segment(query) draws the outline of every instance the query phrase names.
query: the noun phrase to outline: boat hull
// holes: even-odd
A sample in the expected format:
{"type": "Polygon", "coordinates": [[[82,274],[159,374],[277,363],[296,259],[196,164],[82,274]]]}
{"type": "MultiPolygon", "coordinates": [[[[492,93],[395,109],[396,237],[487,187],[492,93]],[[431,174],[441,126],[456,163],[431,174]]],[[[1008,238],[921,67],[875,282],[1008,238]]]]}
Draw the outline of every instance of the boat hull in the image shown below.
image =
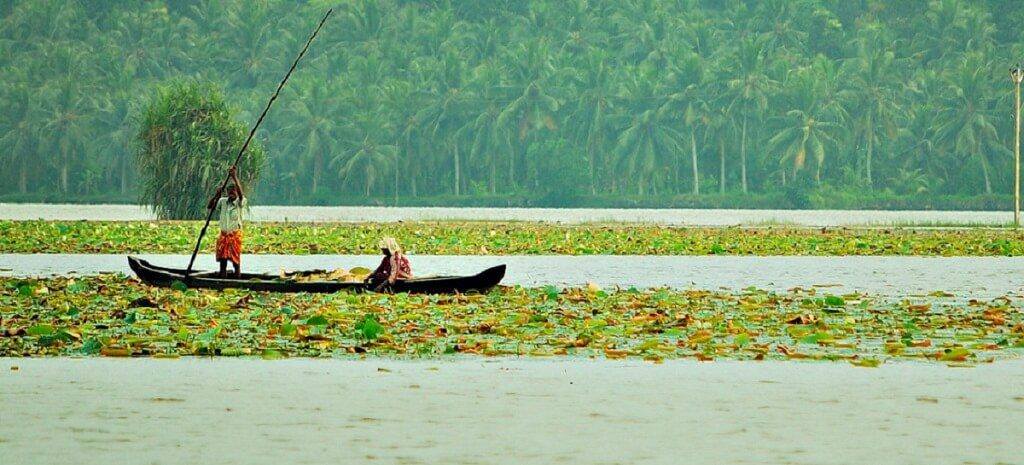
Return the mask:
{"type": "MultiPolygon", "coordinates": [[[[311,293],[362,292],[367,290],[366,285],[358,282],[326,281],[300,281],[293,278],[262,274],[253,274],[245,273],[239,278],[222,278],[209,271],[193,271],[186,280],[184,269],[180,269],[157,266],[134,256],[128,256],[129,265],[138,278],[147,284],[163,287],[170,287],[177,281],[191,288],[214,289],[242,289],[271,292],[306,292],[311,293]]],[[[395,293],[442,294],[477,292],[483,293],[494,287],[503,279],[505,272],[505,265],[499,265],[470,276],[449,276],[418,278],[396,282],[390,290],[395,293]]],[[[305,273],[300,272],[289,276],[300,276],[305,273]]]]}

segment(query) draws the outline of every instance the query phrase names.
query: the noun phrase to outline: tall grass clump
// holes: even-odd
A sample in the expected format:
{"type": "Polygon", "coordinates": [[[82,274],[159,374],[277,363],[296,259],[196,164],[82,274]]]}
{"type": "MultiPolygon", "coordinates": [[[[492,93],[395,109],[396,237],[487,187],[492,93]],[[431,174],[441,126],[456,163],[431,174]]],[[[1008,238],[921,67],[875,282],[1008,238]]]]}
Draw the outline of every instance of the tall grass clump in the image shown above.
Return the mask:
{"type": "MultiPolygon", "coordinates": [[[[205,217],[207,202],[225,177],[248,133],[248,128],[234,118],[233,109],[226,104],[222,91],[215,85],[192,82],[174,82],[160,89],[155,97],[143,107],[141,122],[136,138],[135,158],[140,176],[140,202],[150,205],[160,219],[200,219],[205,217]]],[[[263,146],[254,140],[249,146],[238,167],[238,174],[249,195],[266,158],[263,146]]]]}

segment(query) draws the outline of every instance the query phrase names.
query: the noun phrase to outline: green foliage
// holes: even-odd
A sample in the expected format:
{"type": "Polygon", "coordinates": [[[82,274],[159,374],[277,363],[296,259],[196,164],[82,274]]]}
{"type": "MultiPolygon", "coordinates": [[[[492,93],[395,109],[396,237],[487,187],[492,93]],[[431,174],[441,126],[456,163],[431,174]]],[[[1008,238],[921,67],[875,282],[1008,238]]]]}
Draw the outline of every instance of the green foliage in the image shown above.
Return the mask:
{"type": "Polygon", "coordinates": [[[537,192],[541,196],[538,200],[538,206],[571,206],[577,204],[579,197],[583,192],[587,184],[586,159],[576,146],[563,139],[550,139],[537,142],[529,146],[528,157],[536,168],[537,192]]]}
{"type": "MultiPolygon", "coordinates": [[[[257,254],[372,254],[379,237],[401,237],[404,248],[411,253],[427,255],[588,255],[785,255],[1024,256],[1024,244],[1015,229],[977,228],[884,228],[841,228],[825,229],[774,227],[726,228],[678,228],[632,224],[592,224],[568,226],[525,222],[502,223],[452,222],[410,222],[383,224],[348,224],[252,223],[247,226],[246,251],[257,254]]],[[[132,253],[140,251],[177,254],[190,253],[197,224],[186,222],[86,222],[10,221],[0,220],[0,253],[132,253]]],[[[16,291],[26,296],[40,291],[23,282],[16,291]]],[[[75,283],[68,292],[84,292],[89,289],[75,283]]],[[[177,280],[172,287],[183,292],[189,289],[177,280]]],[[[280,312],[291,317],[295,310],[285,306],[280,312]]],[[[352,274],[368,274],[370,270],[354,268],[352,274]]],[[[213,253],[211,240],[203,251],[213,253]]],[[[548,292],[555,296],[558,288],[550,287],[548,292]]]]}
{"type": "MultiPolygon", "coordinates": [[[[151,102],[145,106],[141,123],[137,136],[135,157],[142,183],[141,202],[152,206],[160,219],[193,219],[206,218],[207,203],[225,177],[247,135],[246,127],[235,120],[220,90],[212,85],[203,85],[192,82],[176,82],[161,89],[151,102]]],[[[239,176],[246,191],[251,191],[265,160],[265,152],[258,142],[250,144],[238,167],[239,176]]]]}
{"type": "MultiPolygon", "coordinates": [[[[856,207],[910,205],[885,193],[923,197],[1007,195],[1012,185],[1012,88],[1005,71],[1024,51],[1019,25],[1024,22],[1024,10],[1007,0],[652,2],[639,0],[446,2],[382,0],[342,2],[281,95],[259,133],[271,154],[259,197],[260,203],[489,205],[716,206],[706,193],[714,189],[762,206],[818,206],[822,195],[870,199],[856,207]],[[561,176],[568,165],[586,197],[557,194],[550,181],[571,182],[561,176]],[[803,193],[785,198],[789,183],[811,180],[803,193]]],[[[132,129],[152,88],[169,80],[189,77],[219,84],[242,120],[252,124],[310,30],[332,1],[137,1],[38,0],[0,3],[0,98],[7,104],[0,117],[0,198],[5,200],[98,201],[152,196],[150,183],[137,179],[131,149],[132,129]]],[[[183,193],[176,196],[201,201],[212,193],[183,193]]],[[[220,173],[206,175],[209,189],[220,173]]]]}

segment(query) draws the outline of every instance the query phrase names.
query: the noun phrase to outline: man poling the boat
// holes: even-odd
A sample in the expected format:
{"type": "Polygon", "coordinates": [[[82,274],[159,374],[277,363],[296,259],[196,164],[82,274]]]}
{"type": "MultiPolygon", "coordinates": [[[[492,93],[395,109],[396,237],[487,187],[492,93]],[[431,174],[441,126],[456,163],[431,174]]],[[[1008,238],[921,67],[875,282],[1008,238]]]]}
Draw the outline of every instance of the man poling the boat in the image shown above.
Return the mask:
{"type": "Polygon", "coordinates": [[[382,261],[375,271],[365,279],[371,289],[376,292],[381,291],[386,286],[393,286],[397,280],[405,280],[413,277],[411,267],[407,258],[402,251],[396,239],[389,237],[385,237],[379,243],[379,247],[384,255],[382,261]]]}
{"type": "Polygon", "coordinates": [[[234,271],[234,277],[238,278],[241,274],[240,261],[242,242],[242,224],[243,212],[247,205],[247,200],[244,195],[241,183],[237,176],[236,169],[232,166],[228,171],[232,182],[228,187],[226,198],[221,196],[222,191],[218,191],[208,204],[208,208],[212,210],[216,208],[220,210],[220,234],[216,243],[216,258],[219,263],[219,272],[221,277],[227,277],[227,262],[231,261],[234,271]]]}

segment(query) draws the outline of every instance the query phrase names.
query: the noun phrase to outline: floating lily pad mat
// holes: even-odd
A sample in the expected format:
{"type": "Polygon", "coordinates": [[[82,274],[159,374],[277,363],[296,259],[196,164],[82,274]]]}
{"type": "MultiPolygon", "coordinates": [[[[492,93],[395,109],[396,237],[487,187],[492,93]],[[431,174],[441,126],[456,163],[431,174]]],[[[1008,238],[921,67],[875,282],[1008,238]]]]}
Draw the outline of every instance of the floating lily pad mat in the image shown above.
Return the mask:
{"type": "Polygon", "coordinates": [[[80,278],[0,279],[0,356],[43,356],[76,355],[173,357],[188,356],[259,356],[267,358],[337,356],[444,357],[462,353],[483,356],[567,356],[609,358],[641,358],[657,362],[667,358],[758,360],[831,360],[871,367],[894,359],[911,359],[966,366],[1024,355],[1024,315],[1015,296],[982,301],[941,292],[895,299],[879,299],[863,294],[832,295],[819,288],[795,289],[780,293],[755,289],[733,292],[658,289],[540,288],[501,287],[485,295],[294,294],[154,288],[117,273],[80,278]]]}
{"type": "MultiPolygon", "coordinates": [[[[446,255],[579,255],[602,254],[631,255],[892,255],[953,256],[1024,256],[1024,232],[1011,229],[809,229],[789,228],[678,228],[644,225],[556,225],[541,223],[413,222],[409,223],[341,224],[250,223],[245,226],[244,252],[284,254],[378,254],[376,245],[381,237],[396,236],[407,251],[417,254],[446,255]]],[[[202,224],[197,222],[0,221],[0,253],[191,253],[202,224]]],[[[214,239],[204,241],[204,252],[212,252],[214,239]]]]}

